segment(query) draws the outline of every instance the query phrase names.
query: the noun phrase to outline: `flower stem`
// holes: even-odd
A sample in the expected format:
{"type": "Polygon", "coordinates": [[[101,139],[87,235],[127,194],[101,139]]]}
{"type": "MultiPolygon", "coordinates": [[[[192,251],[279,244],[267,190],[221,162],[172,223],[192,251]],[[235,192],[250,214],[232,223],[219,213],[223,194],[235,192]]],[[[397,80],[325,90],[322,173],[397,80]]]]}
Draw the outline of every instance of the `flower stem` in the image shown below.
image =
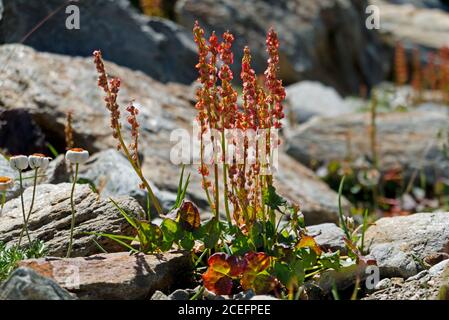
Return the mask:
{"type": "Polygon", "coordinates": [[[6,191],[3,191],[2,194],[2,199],[1,203],[0,216],[2,215],[4,205],[6,201],[6,191]]]}
{"type": "Polygon", "coordinates": [[[67,252],[67,258],[70,258],[72,250],[73,238],[73,234],[75,222],[75,210],[74,199],[75,187],[77,179],[78,173],[79,165],[78,162],[75,166],[75,174],[72,186],[70,201],[71,207],[72,216],[71,223],[70,235],[68,251],[67,252]]]}
{"type": "Polygon", "coordinates": [[[134,170],[142,182],[146,189],[155,208],[159,215],[163,215],[163,212],[159,202],[154,193],[151,187],[143,175],[142,171],[139,165],[135,163],[122,137],[120,128],[117,129],[119,143],[125,154],[125,155],[132,166],[134,170]]]}
{"type": "Polygon", "coordinates": [[[36,189],[37,183],[38,172],[38,168],[35,168],[34,177],[33,190],[32,199],[29,211],[27,217],[26,216],[26,221],[23,227],[22,234],[23,234],[25,227],[29,228],[28,227],[29,220],[33,209],[35,198],[36,189]]]}
{"type": "MultiPolygon", "coordinates": [[[[223,128],[222,136],[222,140],[221,142],[222,146],[223,158],[223,173],[224,193],[224,202],[226,215],[229,226],[232,226],[232,222],[230,214],[229,206],[228,191],[227,173],[226,156],[226,150],[225,133],[223,128]]],[[[222,122],[224,128],[224,123],[222,120],[222,122]]]]}
{"type": "Polygon", "coordinates": [[[25,230],[29,243],[31,243],[31,238],[28,231],[27,225],[27,221],[26,217],[25,210],[23,195],[24,190],[23,185],[23,183],[22,170],[19,170],[19,176],[20,188],[21,196],[20,194],[21,199],[22,213],[23,215],[24,225],[19,238],[18,246],[20,246],[23,236],[25,230]]]}

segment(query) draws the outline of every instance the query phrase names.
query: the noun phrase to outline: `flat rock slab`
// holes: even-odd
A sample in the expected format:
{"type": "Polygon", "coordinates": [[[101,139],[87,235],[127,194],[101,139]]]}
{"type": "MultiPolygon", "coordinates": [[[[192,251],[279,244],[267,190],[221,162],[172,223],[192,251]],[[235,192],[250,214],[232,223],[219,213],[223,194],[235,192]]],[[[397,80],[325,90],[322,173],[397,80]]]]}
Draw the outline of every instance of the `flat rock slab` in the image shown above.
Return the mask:
{"type": "Polygon", "coordinates": [[[416,274],[423,269],[423,260],[437,253],[449,253],[449,213],[419,213],[414,215],[388,218],[383,218],[377,221],[375,225],[368,228],[365,237],[365,243],[370,254],[375,258],[380,269],[381,277],[400,277],[407,278],[416,274]]]}
{"type": "MultiPolygon", "coordinates": [[[[70,231],[71,215],[70,198],[71,184],[67,183],[54,185],[46,184],[38,185],[36,192],[36,197],[29,223],[30,235],[32,239],[39,239],[45,242],[49,255],[60,256],[65,255],[68,245],[70,231]]],[[[95,232],[131,235],[132,231],[129,225],[112,203],[108,200],[100,200],[88,185],[77,185],[75,190],[76,220],[74,236],[73,256],[83,256],[98,253],[99,249],[93,241],[94,236],[82,234],[86,232],[95,232]]],[[[23,224],[21,204],[20,197],[6,202],[0,221],[0,241],[11,245],[17,243],[23,224]]],[[[116,199],[121,208],[137,215],[143,210],[134,198],[125,197],[116,199]]],[[[97,241],[109,252],[121,251],[124,249],[115,242],[102,238],[97,241]]],[[[28,212],[32,196],[32,188],[27,188],[24,192],[25,211],[28,212]]]]}
{"type": "Polygon", "coordinates": [[[54,281],[38,274],[32,269],[22,267],[15,270],[11,275],[7,281],[0,286],[0,300],[75,300],[76,297],[61,287],[54,281]]]}
{"type": "MultiPolygon", "coordinates": [[[[377,147],[380,169],[384,172],[393,169],[402,168],[405,173],[405,178],[410,177],[419,168],[426,176],[427,181],[430,185],[440,177],[449,177],[449,164],[441,147],[441,142],[438,136],[439,132],[446,132],[449,119],[447,113],[443,111],[417,111],[380,113],[377,118],[377,147]]],[[[354,160],[371,158],[371,152],[369,140],[370,127],[370,113],[359,113],[334,117],[317,117],[290,133],[287,144],[287,153],[307,166],[314,167],[334,161],[343,162],[350,157],[354,160]]]]}
{"type": "Polygon", "coordinates": [[[53,279],[62,287],[75,294],[79,299],[123,299],[128,300],[149,298],[156,290],[167,291],[174,284],[178,285],[188,280],[191,268],[191,259],[187,253],[166,253],[159,255],[145,255],[141,254],[133,255],[123,252],[121,253],[101,254],[88,257],[68,258],[51,258],[31,259],[20,262],[20,266],[31,268],[43,276],[53,279]]]}

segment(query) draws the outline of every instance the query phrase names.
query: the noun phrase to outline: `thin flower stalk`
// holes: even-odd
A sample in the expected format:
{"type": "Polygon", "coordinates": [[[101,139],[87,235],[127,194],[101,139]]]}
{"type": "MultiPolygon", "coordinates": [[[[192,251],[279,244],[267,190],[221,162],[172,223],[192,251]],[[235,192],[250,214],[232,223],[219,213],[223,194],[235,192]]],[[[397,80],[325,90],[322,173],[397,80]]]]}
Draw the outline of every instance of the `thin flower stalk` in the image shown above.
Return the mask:
{"type": "Polygon", "coordinates": [[[32,198],[30,206],[28,213],[26,217],[25,223],[22,229],[21,234],[21,238],[25,231],[28,227],[30,218],[33,210],[35,200],[36,190],[37,185],[38,171],[39,169],[44,170],[48,167],[50,160],[50,158],[45,156],[44,154],[34,154],[28,157],[28,161],[30,168],[34,170],[33,185],[32,198]]]}
{"type": "Polygon", "coordinates": [[[78,178],[79,165],[85,163],[89,157],[89,152],[81,148],[72,148],[66,152],[65,156],[67,161],[75,166],[75,171],[74,178],[72,184],[70,199],[71,211],[71,219],[70,230],[69,243],[66,257],[69,258],[71,257],[73,246],[73,242],[74,230],[76,219],[76,211],[74,199],[76,183],[78,178]]]}
{"type": "MultiPolygon", "coordinates": [[[[120,114],[120,109],[117,102],[117,98],[120,87],[120,80],[116,78],[111,79],[108,83],[108,79],[102,58],[101,51],[94,51],[94,61],[99,75],[98,84],[104,91],[106,95],[105,99],[106,106],[111,115],[111,126],[113,133],[113,137],[118,141],[117,148],[122,150],[138,176],[142,183],[142,185],[147,191],[152,203],[159,215],[163,215],[163,212],[159,202],[154,193],[149,183],[144,176],[138,160],[137,153],[130,150],[125,142],[121,131],[120,114]]],[[[135,116],[138,114],[132,115],[131,113],[129,120],[135,121],[135,116]]],[[[134,143],[136,149],[138,144],[134,143]]]]}
{"type": "Polygon", "coordinates": [[[24,190],[23,185],[23,177],[22,172],[27,169],[29,165],[28,161],[28,157],[27,157],[23,155],[19,155],[10,158],[10,164],[13,169],[17,171],[18,171],[19,177],[20,192],[21,204],[23,220],[24,226],[23,224],[23,229],[20,235],[18,243],[18,246],[20,246],[22,241],[24,230],[29,242],[30,244],[31,242],[31,238],[28,231],[27,221],[26,217],[24,201],[23,194],[24,190]]]}

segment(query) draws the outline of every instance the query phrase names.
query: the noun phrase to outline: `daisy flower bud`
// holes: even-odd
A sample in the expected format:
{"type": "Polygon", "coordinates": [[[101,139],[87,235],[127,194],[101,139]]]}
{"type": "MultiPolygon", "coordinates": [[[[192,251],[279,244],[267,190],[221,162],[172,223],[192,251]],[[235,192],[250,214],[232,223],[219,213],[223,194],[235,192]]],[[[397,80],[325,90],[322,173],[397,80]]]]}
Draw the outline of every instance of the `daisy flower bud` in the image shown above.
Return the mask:
{"type": "Polygon", "coordinates": [[[20,171],[27,169],[29,164],[28,161],[28,157],[23,155],[17,155],[19,156],[14,156],[10,158],[10,163],[11,167],[15,170],[20,171]]]}
{"type": "Polygon", "coordinates": [[[88,159],[89,157],[89,153],[88,151],[81,148],[73,148],[67,151],[65,156],[66,160],[73,164],[81,164],[85,163],[88,159]]]}
{"type": "Polygon", "coordinates": [[[12,178],[4,176],[0,176],[0,191],[6,191],[12,188],[14,184],[14,182],[12,178]]]}
{"type": "Polygon", "coordinates": [[[28,157],[29,164],[31,169],[35,169],[40,168],[43,170],[45,170],[48,166],[51,159],[52,158],[46,157],[46,156],[42,154],[37,153],[28,157]]]}

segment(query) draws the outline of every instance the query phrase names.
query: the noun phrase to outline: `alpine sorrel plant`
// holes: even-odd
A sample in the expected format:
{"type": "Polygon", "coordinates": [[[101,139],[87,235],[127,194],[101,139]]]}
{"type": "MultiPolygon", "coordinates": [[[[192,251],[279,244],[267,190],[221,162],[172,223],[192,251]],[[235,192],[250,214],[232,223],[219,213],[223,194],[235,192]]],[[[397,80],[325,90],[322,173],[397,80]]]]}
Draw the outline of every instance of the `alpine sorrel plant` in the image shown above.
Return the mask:
{"type": "Polygon", "coordinates": [[[282,102],[285,98],[285,92],[281,80],[277,79],[279,59],[279,41],[276,33],[271,28],[267,37],[268,66],[264,74],[264,84],[257,84],[255,72],[251,67],[251,57],[249,48],[245,48],[242,63],[241,79],[243,83],[243,104],[241,108],[237,105],[237,92],[232,86],[233,74],[230,67],[233,63],[232,45],[234,38],[230,32],[224,32],[221,44],[214,32],[207,41],[204,36],[204,31],[196,22],[193,32],[198,48],[199,61],[197,65],[201,86],[197,91],[197,97],[198,121],[201,128],[200,139],[201,152],[200,156],[201,164],[199,170],[202,176],[204,189],[215,215],[216,221],[220,218],[220,184],[219,163],[222,162],[222,181],[224,206],[228,224],[233,225],[229,204],[233,203],[233,221],[243,228],[249,228],[257,217],[275,222],[274,210],[264,203],[263,196],[273,188],[270,164],[267,160],[272,154],[278,143],[278,139],[273,139],[272,130],[281,128],[281,121],[284,117],[282,102]],[[206,163],[204,155],[204,142],[207,132],[211,137],[214,157],[211,164],[206,163]],[[242,135],[233,134],[230,139],[226,133],[237,128],[242,135]],[[213,172],[213,184],[209,181],[210,165],[213,172]],[[218,136],[213,132],[219,132],[218,136]],[[221,151],[221,157],[217,156],[221,151]],[[230,163],[225,160],[231,159],[230,163]]]}
{"type": "MultiPolygon", "coordinates": [[[[251,66],[251,50],[245,46],[240,77],[243,83],[240,106],[237,92],[232,85],[234,77],[231,67],[234,57],[231,49],[235,37],[229,32],[224,32],[221,43],[214,32],[206,41],[203,29],[196,23],[193,30],[194,39],[198,46],[199,61],[197,65],[201,86],[197,91],[197,118],[200,128],[200,172],[207,199],[214,214],[209,221],[201,223],[200,212],[193,202],[186,200],[189,177],[184,182],[184,166],[181,173],[176,203],[159,224],[140,218],[138,212],[125,212],[111,199],[117,208],[134,230],[134,235],[94,234],[116,241],[133,253],[141,252],[147,254],[179,249],[190,251],[194,260],[195,278],[204,285],[194,297],[198,298],[205,288],[218,294],[233,294],[243,290],[252,290],[258,294],[272,293],[281,298],[296,298],[302,291],[301,286],[305,280],[312,279],[323,271],[332,268],[338,270],[342,265],[339,252],[325,252],[307,232],[299,205],[292,204],[280,196],[273,185],[273,164],[270,160],[279,143],[276,133],[284,116],[282,103],[285,98],[285,91],[281,81],[277,77],[279,61],[279,40],[274,30],[270,30],[267,37],[268,66],[262,79],[258,78],[251,66]],[[220,211],[223,207],[227,222],[220,221],[220,211]],[[208,158],[206,145],[212,147],[213,157],[208,158]],[[286,218],[278,218],[277,214],[286,218]]],[[[115,101],[119,85],[118,80],[111,80],[109,89],[100,54],[95,52],[96,60],[100,75],[100,85],[107,92],[106,103],[112,115],[111,124],[115,136],[119,141],[119,147],[125,150],[126,155],[141,177],[137,154],[138,124],[136,120],[137,111],[131,104],[127,109],[129,113],[128,121],[132,129],[133,143],[129,151],[121,138],[118,107],[115,101]]],[[[363,258],[359,253],[345,258],[345,264],[355,263],[363,258]]],[[[352,245],[351,238],[347,242],[352,245]]]]}
{"type": "Polygon", "coordinates": [[[118,141],[117,148],[118,150],[122,150],[138,176],[142,183],[141,187],[146,189],[151,201],[159,215],[163,215],[162,209],[149,183],[144,176],[142,170],[138,157],[138,130],[139,126],[137,120],[138,111],[131,103],[127,108],[128,113],[129,111],[128,122],[132,128],[132,132],[133,142],[128,146],[125,142],[122,133],[122,126],[120,120],[120,109],[117,100],[121,82],[119,78],[112,78],[109,82],[106,72],[102,57],[101,51],[96,51],[93,53],[94,57],[94,61],[99,75],[98,82],[98,86],[103,89],[106,95],[104,99],[107,108],[110,112],[111,116],[111,126],[113,133],[113,137],[118,141]]]}

